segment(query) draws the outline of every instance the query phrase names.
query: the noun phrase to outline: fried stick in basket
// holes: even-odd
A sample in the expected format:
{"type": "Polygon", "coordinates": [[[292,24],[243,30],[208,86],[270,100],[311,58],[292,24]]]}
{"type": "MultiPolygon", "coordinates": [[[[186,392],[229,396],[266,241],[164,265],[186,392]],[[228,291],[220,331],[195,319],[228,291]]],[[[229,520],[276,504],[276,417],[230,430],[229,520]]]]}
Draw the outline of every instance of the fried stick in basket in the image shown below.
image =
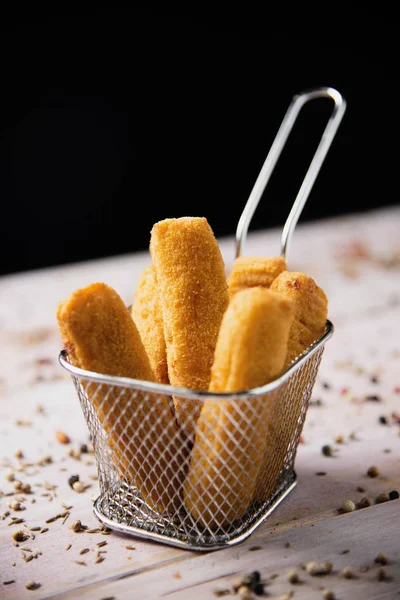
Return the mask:
{"type": "Polygon", "coordinates": [[[245,256],[238,256],[234,262],[228,278],[228,289],[230,297],[238,291],[246,288],[259,286],[269,288],[278,275],[282,272],[286,270],[286,260],[282,257],[245,256]]]}
{"type": "MultiPolygon", "coordinates": [[[[327,296],[311,277],[301,272],[283,271],[274,281],[271,285],[271,290],[291,300],[295,311],[295,317],[290,329],[288,341],[288,348],[284,366],[287,367],[314,342],[321,337],[325,330],[328,308],[327,296]]],[[[263,470],[260,474],[254,496],[255,501],[267,500],[273,490],[268,477],[268,473],[273,456],[282,466],[289,447],[293,443],[295,436],[300,434],[300,429],[304,421],[306,408],[303,401],[303,395],[307,381],[293,389],[289,404],[276,403],[274,407],[274,417],[272,423],[277,425],[271,431],[266,448],[263,464],[263,470]]]]}
{"type": "MultiPolygon", "coordinates": [[[[164,396],[144,393],[138,390],[94,383],[87,384],[86,393],[96,412],[98,418],[107,435],[120,476],[138,487],[139,491],[152,508],[160,512],[172,510],[181,504],[180,494],[184,471],[184,455],[178,463],[176,448],[182,444],[180,431],[169,409],[168,401],[164,396]]],[[[129,311],[115,290],[103,283],[95,283],[76,291],[58,306],[57,319],[61,335],[71,362],[77,367],[100,374],[130,378],[153,382],[155,378],[138,331],[129,311]]]]}
{"type": "Polygon", "coordinates": [[[165,384],[169,383],[166,349],[162,313],[159,296],[159,291],[154,266],[151,264],[142,271],[140,276],[134,297],[131,310],[132,317],[137,327],[139,332],[153,371],[158,383],[165,384]]]}
{"type": "MultiPolygon", "coordinates": [[[[169,379],[171,385],[196,390],[208,390],[215,347],[221,321],[229,300],[224,262],[215,236],[207,220],[202,217],[184,217],[175,219],[167,219],[157,222],[151,230],[150,250],[156,274],[163,317],[169,379]]],[[[174,400],[176,415],[179,423],[189,438],[194,436],[196,424],[201,408],[201,402],[175,396],[174,400]]]]}
{"type": "MultiPolygon", "coordinates": [[[[206,399],[198,421],[195,443],[191,453],[189,470],[184,487],[184,504],[193,517],[207,527],[214,529],[231,523],[245,514],[251,503],[259,470],[263,460],[271,411],[267,398],[258,396],[234,399],[206,399]]],[[[261,287],[254,287],[237,292],[231,299],[220,328],[211,375],[210,392],[236,392],[261,386],[273,380],[282,370],[286,355],[289,332],[294,316],[294,309],[290,300],[281,295],[261,287]]]]}

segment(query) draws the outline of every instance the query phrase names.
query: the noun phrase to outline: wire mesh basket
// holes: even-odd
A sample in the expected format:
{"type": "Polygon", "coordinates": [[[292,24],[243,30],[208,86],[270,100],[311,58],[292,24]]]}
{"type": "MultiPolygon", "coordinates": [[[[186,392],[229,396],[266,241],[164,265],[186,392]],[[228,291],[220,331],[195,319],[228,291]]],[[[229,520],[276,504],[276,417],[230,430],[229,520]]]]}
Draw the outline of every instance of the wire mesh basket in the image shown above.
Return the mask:
{"type": "Polygon", "coordinates": [[[260,388],[238,394],[196,393],[186,389],[90,373],[70,365],[65,349],[60,355],[60,362],[71,374],[93,442],[99,477],[100,495],[94,505],[94,513],[106,525],[120,531],[186,548],[212,550],[243,541],[267,517],[296,484],[294,465],[297,447],[325,343],[333,333],[333,325],[328,321],[325,333],[308,351],[301,356],[275,381],[260,388]],[[215,418],[209,418],[205,427],[194,432],[217,452],[205,452],[200,461],[202,469],[191,482],[187,477],[193,440],[184,436],[174,422],[170,430],[163,428],[163,422],[171,419],[169,400],[172,395],[185,399],[188,405],[201,401],[215,418]],[[211,469],[213,483],[207,491],[198,486],[208,476],[211,469]]]}
{"type": "MultiPolygon", "coordinates": [[[[289,365],[277,379],[260,388],[233,393],[210,393],[89,372],[71,365],[66,349],[60,353],[59,361],[72,377],[94,446],[99,478],[100,494],[94,504],[94,511],[99,520],[115,530],[193,550],[214,550],[241,542],[271,513],[296,484],[295,457],[309,402],[326,342],[333,333],[333,324],[328,319],[323,335],[289,365]],[[175,420],[173,408],[174,397],[184,403],[187,422],[175,420]],[[200,402],[202,418],[196,422],[193,415],[197,415],[200,402]]],[[[292,101],[238,223],[236,239],[238,257],[242,251],[250,221],[301,107],[311,99],[325,97],[333,99],[334,109],[283,230],[280,255],[285,258],[294,228],[345,110],[345,104],[339,93],[331,88],[319,88],[295,96],[292,101]]]]}

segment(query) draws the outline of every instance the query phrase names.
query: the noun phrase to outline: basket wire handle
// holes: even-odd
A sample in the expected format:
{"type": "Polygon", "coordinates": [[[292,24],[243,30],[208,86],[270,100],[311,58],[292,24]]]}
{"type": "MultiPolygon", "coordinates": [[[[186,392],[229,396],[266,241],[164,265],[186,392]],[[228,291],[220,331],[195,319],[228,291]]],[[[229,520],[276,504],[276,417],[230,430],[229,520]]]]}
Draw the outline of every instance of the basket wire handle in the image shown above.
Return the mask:
{"type": "Polygon", "coordinates": [[[236,233],[236,258],[242,253],[246,240],[249,225],[279,157],[290,134],[299,113],[303,106],[311,100],[319,98],[331,98],[335,104],[318,146],[313,157],[283,229],[281,239],[281,256],[286,259],[294,230],[308,197],[344,114],[346,107],[346,102],[336,89],[329,87],[320,87],[313,89],[307,90],[293,97],[267,156],[251,192],[238,223],[236,233]]]}

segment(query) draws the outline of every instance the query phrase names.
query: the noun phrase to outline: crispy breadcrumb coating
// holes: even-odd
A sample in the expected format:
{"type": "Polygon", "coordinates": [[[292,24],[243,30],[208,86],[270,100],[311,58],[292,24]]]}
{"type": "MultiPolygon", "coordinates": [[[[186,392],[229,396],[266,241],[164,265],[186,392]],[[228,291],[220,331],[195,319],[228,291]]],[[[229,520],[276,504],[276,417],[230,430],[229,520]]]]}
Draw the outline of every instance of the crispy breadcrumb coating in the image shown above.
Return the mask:
{"type": "MultiPolygon", "coordinates": [[[[195,519],[212,528],[230,523],[244,515],[250,505],[264,454],[270,411],[269,398],[256,396],[234,400],[221,400],[206,399],[199,418],[195,441],[190,460],[190,465],[184,488],[184,498],[185,506],[195,519]]],[[[285,361],[289,332],[294,316],[292,302],[281,295],[260,287],[255,287],[239,291],[234,295],[222,320],[211,373],[210,392],[233,392],[251,389],[269,383],[281,372],[285,361]]]]}
{"type": "Polygon", "coordinates": [[[131,310],[132,317],[137,327],[150,362],[151,367],[158,383],[169,384],[166,350],[162,312],[159,300],[159,293],[154,266],[150,263],[142,272],[139,278],[131,310]]]}
{"type": "Polygon", "coordinates": [[[284,257],[243,256],[238,256],[234,262],[228,278],[228,289],[230,297],[238,291],[246,288],[259,286],[269,288],[276,277],[287,268],[284,257]]]}
{"type": "MultiPolygon", "coordinates": [[[[207,220],[202,217],[183,217],[175,219],[166,219],[155,224],[151,230],[150,250],[158,283],[163,317],[169,378],[171,385],[196,390],[208,390],[215,347],[222,318],[229,302],[225,267],[218,243],[207,220]]],[[[193,434],[201,406],[201,401],[192,401],[175,397],[174,402],[178,421],[188,434],[193,434]]]]}
{"type": "MultiPolygon", "coordinates": [[[[182,465],[177,463],[175,446],[180,434],[165,397],[142,393],[133,389],[91,382],[86,389],[113,453],[113,457],[120,475],[131,484],[135,484],[147,502],[161,512],[181,503],[179,495],[184,474],[182,465]]],[[[103,283],[95,283],[76,291],[58,306],[57,319],[61,335],[71,361],[76,367],[102,374],[144,380],[154,382],[155,378],[137,328],[127,308],[115,290],[103,283]]]]}

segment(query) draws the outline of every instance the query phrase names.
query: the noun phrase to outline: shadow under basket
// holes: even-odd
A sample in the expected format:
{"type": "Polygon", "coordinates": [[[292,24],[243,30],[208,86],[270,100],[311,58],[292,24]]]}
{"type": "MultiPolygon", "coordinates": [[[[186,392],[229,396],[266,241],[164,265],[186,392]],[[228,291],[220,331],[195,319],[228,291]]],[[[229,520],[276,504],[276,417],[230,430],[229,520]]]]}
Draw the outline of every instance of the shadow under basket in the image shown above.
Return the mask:
{"type": "Polygon", "coordinates": [[[333,324],[328,320],[323,336],[293,362],[278,379],[262,387],[234,394],[200,392],[125,378],[102,375],[76,368],[70,362],[65,349],[59,355],[60,364],[71,374],[93,443],[99,477],[100,495],[94,503],[94,512],[97,518],[107,526],[121,532],[191,550],[217,550],[243,541],[259,526],[296,485],[294,465],[297,448],[325,344],[333,333],[333,324]],[[179,407],[179,425],[174,415],[174,405],[179,407]]]}

